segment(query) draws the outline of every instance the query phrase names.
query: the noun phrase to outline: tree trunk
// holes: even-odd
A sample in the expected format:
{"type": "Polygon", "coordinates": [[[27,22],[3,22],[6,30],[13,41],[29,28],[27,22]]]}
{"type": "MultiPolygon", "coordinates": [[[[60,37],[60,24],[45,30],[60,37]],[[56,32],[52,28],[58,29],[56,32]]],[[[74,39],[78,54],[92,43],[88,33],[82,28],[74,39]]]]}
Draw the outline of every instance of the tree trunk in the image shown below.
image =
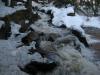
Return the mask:
{"type": "Polygon", "coordinates": [[[26,6],[28,14],[29,22],[31,21],[32,17],[32,0],[28,0],[26,6]]]}

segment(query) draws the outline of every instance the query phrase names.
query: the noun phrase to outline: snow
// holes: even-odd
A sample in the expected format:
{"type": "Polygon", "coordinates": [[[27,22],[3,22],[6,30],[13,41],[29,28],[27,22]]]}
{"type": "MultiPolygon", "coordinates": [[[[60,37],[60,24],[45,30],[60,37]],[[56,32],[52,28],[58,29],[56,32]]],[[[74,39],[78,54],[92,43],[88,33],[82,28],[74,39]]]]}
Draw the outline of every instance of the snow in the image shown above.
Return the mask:
{"type": "Polygon", "coordinates": [[[89,17],[89,19],[87,22],[87,17],[83,16],[81,16],[76,13],[75,16],[67,16],[68,13],[74,13],[74,8],[72,6],[67,8],[57,8],[53,6],[50,7],[44,7],[41,9],[45,9],[46,13],[48,10],[52,10],[52,12],[54,16],[53,20],[52,18],[52,23],[57,26],[61,26],[63,24],[67,26],[68,28],[72,28],[78,30],[79,31],[84,35],[85,35],[84,31],[81,27],[81,26],[90,27],[95,27],[100,28],[100,20],[99,22],[100,18],[96,17],[89,17]]]}
{"type": "Polygon", "coordinates": [[[70,6],[72,7],[68,7],[66,11],[68,12],[66,13],[74,13],[74,7],[70,6]]]}
{"type": "Polygon", "coordinates": [[[37,7],[40,8],[41,6],[41,4],[39,4],[34,1],[32,1],[32,5],[33,7],[37,7]]]}
{"type": "Polygon", "coordinates": [[[81,23],[83,22],[80,16],[78,16],[78,15],[73,17],[69,16],[67,16],[65,12],[61,12],[63,11],[62,9],[60,13],[58,10],[59,13],[58,14],[56,13],[54,14],[53,23],[55,25],[59,25],[59,26],[63,24],[64,24],[69,28],[72,26],[77,27],[78,25],[78,27],[83,24],[81,23]],[[63,13],[64,13],[64,14],[63,15],[63,13]],[[60,16],[59,17],[59,15],[60,15],[60,16]],[[55,16],[56,16],[56,17],[55,18],[55,16]]]}
{"type": "Polygon", "coordinates": [[[25,20],[25,23],[29,23],[29,20],[25,20]]]}
{"type": "Polygon", "coordinates": [[[23,10],[27,9],[23,6],[15,6],[14,8],[3,6],[1,6],[0,9],[0,17],[5,17],[5,16],[13,13],[19,10],[23,10]]]}
{"type": "Polygon", "coordinates": [[[16,11],[12,9],[14,8],[8,7],[0,7],[0,17],[5,17],[3,16],[8,15],[15,12],[16,11]]]}
{"type": "Polygon", "coordinates": [[[11,30],[12,34],[18,34],[19,32],[19,30],[21,27],[22,26],[14,23],[11,23],[11,30]]]}
{"type": "Polygon", "coordinates": [[[83,19],[77,14],[74,15],[76,16],[67,16],[68,13],[74,13],[74,8],[73,7],[63,8],[49,7],[45,8],[41,8],[44,9],[47,11],[48,10],[52,10],[52,12],[54,16],[53,20],[52,18],[52,23],[57,26],[61,26],[63,24],[67,26],[67,28],[73,28],[78,30],[83,33],[84,36],[84,32],[82,28],[81,27],[82,23],[83,25],[83,19]]]}
{"type": "Polygon", "coordinates": [[[89,27],[93,27],[100,28],[100,18],[98,17],[89,17],[89,18],[88,22],[87,20],[84,20],[84,22],[83,26],[89,27]]]}
{"type": "Polygon", "coordinates": [[[17,5],[23,5],[23,3],[21,2],[17,2],[17,5]]]}

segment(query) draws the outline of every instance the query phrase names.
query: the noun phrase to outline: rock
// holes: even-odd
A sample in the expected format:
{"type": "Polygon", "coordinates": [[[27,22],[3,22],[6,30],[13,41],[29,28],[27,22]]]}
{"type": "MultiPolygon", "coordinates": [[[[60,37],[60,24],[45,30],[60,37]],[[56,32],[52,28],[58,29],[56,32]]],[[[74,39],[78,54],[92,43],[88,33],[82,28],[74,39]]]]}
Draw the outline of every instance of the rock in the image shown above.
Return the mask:
{"type": "Polygon", "coordinates": [[[74,5],[75,1],[76,0],[54,0],[54,4],[55,6],[61,8],[59,7],[63,7],[67,5],[68,4],[74,5]]]}
{"type": "Polygon", "coordinates": [[[46,10],[43,9],[39,10],[40,12],[45,13],[45,11],[46,10]]]}
{"type": "Polygon", "coordinates": [[[31,54],[31,55],[35,53],[36,52],[37,52],[43,57],[47,56],[48,52],[41,49],[42,48],[37,49],[31,48],[30,50],[29,48],[29,53],[27,54],[31,54]]]}
{"type": "Polygon", "coordinates": [[[54,42],[59,36],[60,38],[60,34],[54,33],[42,33],[44,34],[40,36],[40,39],[46,41],[54,42]]]}
{"type": "Polygon", "coordinates": [[[79,31],[75,30],[70,30],[72,31],[72,35],[73,34],[78,38],[80,42],[84,44],[84,46],[89,47],[89,45],[86,39],[79,31]]]}
{"type": "Polygon", "coordinates": [[[50,20],[47,21],[51,24],[52,24],[52,19],[54,18],[53,14],[48,12],[48,13],[50,16],[50,20]]]}
{"type": "Polygon", "coordinates": [[[55,51],[55,47],[54,47],[52,42],[48,41],[41,41],[40,46],[40,47],[42,50],[50,52],[55,51]]]}
{"type": "Polygon", "coordinates": [[[20,10],[18,11],[17,11],[14,13],[6,16],[2,18],[0,18],[4,21],[5,21],[6,24],[10,24],[11,21],[16,22],[14,23],[20,24],[22,28],[26,27],[27,29],[28,25],[29,25],[33,23],[39,19],[40,19],[40,17],[37,13],[35,14],[31,13],[31,18],[28,11],[29,10],[20,10]],[[29,24],[27,25],[25,24],[25,20],[29,20],[29,24]]]}
{"type": "Polygon", "coordinates": [[[43,41],[47,41],[54,42],[56,38],[60,37],[60,35],[56,33],[46,33],[39,31],[34,31],[34,28],[32,31],[32,28],[30,33],[28,33],[28,35],[22,38],[22,43],[26,44],[27,46],[30,42],[35,41],[36,42],[35,47],[38,48],[39,48],[40,42],[43,41]]]}
{"type": "Polygon", "coordinates": [[[25,37],[22,38],[21,42],[25,44],[25,45],[29,45],[29,43],[33,42],[31,41],[36,41],[39,37],[38,33],[34,32],[32,32],[28,33],[25,37]]]}
{"type": "Polygon", "coordinates": [[[66,25],[62,24],[59,28],[67,28],[66,25]]]}
{"type": "Polygon", "coordinates": [[[26,58],[24,58],[22,59],[23,62],[23,60],[24,59],[28,58],[29,59],[25,62],[25,61],[20,65],[18,66],[20,69],[20,70],[25,72],[29,74],[36,75],[38,73],[45,73],[53,71],[58,65],[58,64],[54,59],[56,55],[56,54],[52,52],[48,52],[41,49],[35,49],[31,48],[29,51],[29,53],[28,53],[26,58]],[[28,62],[27,64],[23,64],[26,63],[28,61],[29,61],[30,58],[30,62],[28,62]]]}
{"type": "Polygon", "coordinates": [[[56,39],[54,43],[55,45],[66,44],[66,45],[72,43],[70,42],[74,42],[76,40],[75,37],[76,36],[68,35],[67,36],[56,39]]]}
{"type": "Polygon", "coordinates": [[[8,39],[11,35],[11,29],[10,25],[3,25],[0,29],[0,39],[8,39]]]}
{"type": "Polygon", "coordinates": [[[57,66],[58,65],[54,62],[50,63],[46,63],[40,62],[32,61],[26,65],[25,66],[24,68],[19,67],[20,69],[21,70],[27,73],[34,75],[37,75],[35,74],[42,72],[40,73],[45,73],[50,72],[56,68],[57,66]]]}
{"type": "Polygon", "coordinates": [[[48,10],[46,13],[46,14],[51,15],[52,14],[52,10],[48,10]]]}
{"type": "Polygon", "coordinates": [[[75,13],[68,13],[67,16],[75,16],[75,13]]]}

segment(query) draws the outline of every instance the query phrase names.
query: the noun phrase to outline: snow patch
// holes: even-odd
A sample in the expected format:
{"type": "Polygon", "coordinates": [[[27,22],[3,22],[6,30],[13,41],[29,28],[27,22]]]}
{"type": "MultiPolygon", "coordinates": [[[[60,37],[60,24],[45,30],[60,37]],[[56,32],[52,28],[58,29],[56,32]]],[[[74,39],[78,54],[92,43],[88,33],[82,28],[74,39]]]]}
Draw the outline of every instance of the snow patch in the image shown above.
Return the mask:
{"type": "Polygon", "coordinates": [[[100,18],[98,17],[89,17],[87,21],[85,18],[83,26],[88,27],[93,27],[100,28],[100,18]]]}
{"type": "Polygon", "coordinates": [[[13,23],[11,23],[11,30],[12,34],[18,34],[19,32],[20,27],[21,29],[21,25],[13,23]]]}
{"type": "Polygon", "coordinates": [[[1,7],[0,8],[0,17],[6,17],[4,16],[9,15],[19,10],[23,10],[27,9],[23,6],[15,6],[14,8],[3,6],[1,7]]]}

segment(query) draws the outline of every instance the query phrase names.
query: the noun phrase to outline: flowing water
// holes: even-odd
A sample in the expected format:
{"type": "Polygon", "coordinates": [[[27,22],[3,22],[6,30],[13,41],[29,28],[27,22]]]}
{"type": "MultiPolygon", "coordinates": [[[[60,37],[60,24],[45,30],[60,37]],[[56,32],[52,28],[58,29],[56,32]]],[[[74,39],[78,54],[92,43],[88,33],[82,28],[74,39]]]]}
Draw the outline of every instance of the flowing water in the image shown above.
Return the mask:
{"type": "Polygon", "coordinates": [[[86,33],[90,35],[94,38],[98,40],[97,43],[92,43],[90,44],[90,48],[93,50],[94,54],[95,61],[96,61],[100,62],[100,41],[99,43],[100,39],[100,29],[96,28],[88,27],[90,28],[85,28],[86,33]]]}

